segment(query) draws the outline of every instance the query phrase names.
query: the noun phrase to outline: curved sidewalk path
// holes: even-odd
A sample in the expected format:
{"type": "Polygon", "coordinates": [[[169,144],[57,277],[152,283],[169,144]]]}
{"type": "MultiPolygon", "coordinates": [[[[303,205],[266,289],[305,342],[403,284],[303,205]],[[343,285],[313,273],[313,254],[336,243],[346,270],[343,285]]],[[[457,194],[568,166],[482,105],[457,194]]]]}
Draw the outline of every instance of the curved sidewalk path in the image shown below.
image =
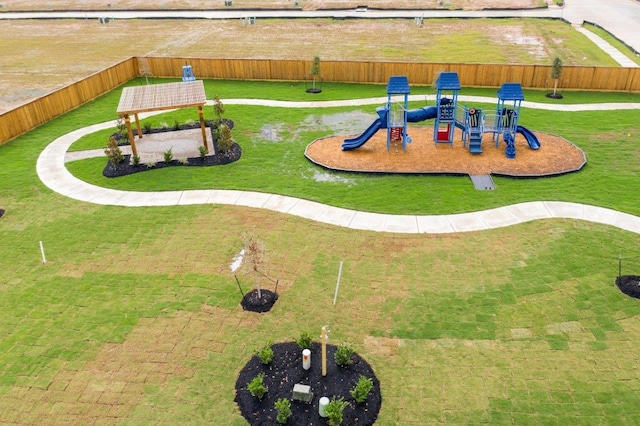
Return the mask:
{"type": "MultiPolygon", "coordinates": [[[[129,207],[144,206],[170,206],[200,204],[224,204],[266,209],[352,229],[399,233],[423,233],[438,234],[487,230],[540,219],[563,218],[583,220],[612,226],[635,233],[640,235],[640,217],[604,208],[574,203],[547,201],[528,202],[476,212],[446,215],[394,215],[362,212],[326,205],[316,202],[281,195],[247,191],[223,190],[195,190],[152,192],[122,191],[95,186],[76,178],[65,168],[65,156],[70,145],[86,134],[115,126],[115,120],[89,126],[61,136],[46,147],[38,158],[36,168],[38,176],[47,187],[64,196],[80,201],[98,204],[129,207]]],[[[264,101],[244,99],[224,100],[225,104],[252,104],[286,107],[304,107],[313,108],[376,104],[387,98],[370,98],[349,101],[301,102],[264,101]]],[[[640,109],[640,104],[589,104],[585,105],[563,105],[563,110],[581,111],[595,109],[640,109]]],[[[496,101],[492,98],[460,96],[461,100],[484,101],[496,101]]],[[[527,103],[530,108],[543,108],[546,104],[527,103]]]]}

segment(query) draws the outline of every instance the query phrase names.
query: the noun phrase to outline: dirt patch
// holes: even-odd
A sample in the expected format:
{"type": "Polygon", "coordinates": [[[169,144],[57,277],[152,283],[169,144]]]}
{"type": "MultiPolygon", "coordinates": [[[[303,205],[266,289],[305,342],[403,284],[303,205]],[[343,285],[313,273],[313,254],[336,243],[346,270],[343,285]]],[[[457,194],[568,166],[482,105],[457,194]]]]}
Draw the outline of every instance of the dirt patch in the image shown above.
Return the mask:
{"type": "Polygon", "coordinates": [[[313,142],[306,148],[305,156],[313,162],[327,168],[335,170],[388,173],[445,173],[479,175],[493,174],[511,176],[542,176],[555,175],[580,170],[587,161],[584,152],[562,137],[541,132],[534,132],[541,144],[540,150],[531,150],[522,136],[516,137],[516,159],[507,159],[505,155],[505,144],[501,141],[497,149],[490,136],[485,134],[482,145],[483,154],[472,154],[464,147],[461,140],[455,140],[453,146],[446,144],[435,145],[433,141],[433,128],[424,126],[408,127],[408,134],[413,140],[404,152],[401,146],[393,146],[387,151],[385,130],[378,131],[364,146],[351,151],[342,151],[341,144],[347,136],[336,136],[320,139],[313,142]]]}
{"type": "MultiPolygon", "coordinates": [[[[161,2],[157,0],[113,0],[109,1],[101,0],[47,0],[45,10],[105,10],[168,9],[225,9],[232,10],[246,8],[269,8],[274,9],[297,8],[308,10],[335,8],[354,8],[363,3],[356,0],[307,0],[295,2],[288,0],[233,0],[232,7],[223,7],[225,3],[221,0],[214,4],[209,0],[165,0],[161,2]]],[[[485,8],[529,8],[538,7],[539,0],[450,0],[446,2],[441,2],[437,0],[370,0],[364,3],[371,8],[402,8],[425,9],[448,8],[478,10],[485,8]]],[[[43,4],[42,0],[12,0],[2,9],[7,11],[24,10],[43,10],[43,4]]]]}

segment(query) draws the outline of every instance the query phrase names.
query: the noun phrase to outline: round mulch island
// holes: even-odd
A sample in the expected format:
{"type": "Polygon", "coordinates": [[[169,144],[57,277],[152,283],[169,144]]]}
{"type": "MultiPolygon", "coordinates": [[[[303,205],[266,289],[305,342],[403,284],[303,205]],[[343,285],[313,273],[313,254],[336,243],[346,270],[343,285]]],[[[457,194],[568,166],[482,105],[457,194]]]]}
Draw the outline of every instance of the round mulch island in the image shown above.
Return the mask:
{"type": "Polygon", "coordinates": [[[241,371],[236,382],[236,402],[244,418],[252,425],[276,425],[277,412],[274,406],[275,401],[280,398],[291,399],[294,384],[310,385],[313,396],[312,402],[291,401],[292,415],[286,424],[303,426],[327,424],[327,419],[319,416],[319,401],[321,397],[341,397],[350,404],[343,411],[343,425],[371,425],[375,423],[381,407],[381,397],[380,384],[369,364],[357,354],[352,355],[353,364],[345,368],[339,367],[334,362],[335,345],[327,345],[327,374],[324,378],[321,373],[321,344],[314,341],[311,350],[311,368],[305,371],[302,366],[302,349],[294,342],[273,344],[274,357],[270,365],[263,365],[255,354],[241,371]],[[373,387],[365,402],[359,404],[350,396],[350,391],[355,385],[361,375],[373,380],[373,387]],[[261,401],[252,396],[246,385],[260,373],[264,373],[264,383],[268,390],[261,401]]]}
{"type": "Polygon", "coordinates": [[[516,158],[512,159],[506,158],[505,145],[502,140],[497,148],[488,133],[484,135],[481,154],[471,154],[459,138],[460,132],[457,133],[452,147],[448,144],[433,144],[433,126],[408,126],[407,133],[413,140],[403,152],[401,144],[397,147],[393,146],[387,151],[387,133],[384,129],[377,132],[362,147],[348,151],[342,151],[341,146],[344,140],[350,136],[335,136],[318,139],[308,145],[304,155],[312,162],[328,169],[343,171],[352,171],[376,173],[450,174],[484,175],[488,174],[517,177],[529,177],[552,176],[580,170],[586,163],[586,156],[582,150],[562,137],[538,131],[534,132],[540,143],[540,148],[536,150],[530,148],[522,135],[518,135],[515,140],[516,158]]]}
{"type": "Polygon", "coordinates": [[[636,275],[624,275],[616,278],[616,284],[622,293],[635,298],[640,298],[640,276],[636,275]]]}
{"type": "Polygon", "coordinates": [[[255,289],[245,294],[241,302],[242,309],[253,312],[262,313],[270,311],[278,298],[278,294],[268,290],[262,289],[259,294],[258,290],[255,289]]]}

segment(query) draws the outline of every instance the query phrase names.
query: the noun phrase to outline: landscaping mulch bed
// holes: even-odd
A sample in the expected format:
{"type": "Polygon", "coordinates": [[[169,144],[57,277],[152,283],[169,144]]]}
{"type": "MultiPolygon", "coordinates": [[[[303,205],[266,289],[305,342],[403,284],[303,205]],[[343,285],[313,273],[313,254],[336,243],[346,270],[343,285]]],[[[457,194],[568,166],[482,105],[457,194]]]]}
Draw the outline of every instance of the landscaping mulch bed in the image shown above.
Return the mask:
{"type": "Polygon", "coordinates": [[[413,140],[404,152],[401,145],[388,151],[386,145],[386,130],[382,129],[361,147],[350,151],[342,151],[341,146],[344,140],[350,136],[342,135],[319,139],[307,146],[305,156],[311,161],[326,168],[334,170],[383,173],[436,174],[500,175],[518,177],[533,177],[557,175],[580,170],[586,163],[586,157],[583,151],[562,137],[541,132],[534,131],[541,145],[538,150],[531,150],[521,134],[516,137],[516,159],[508,159],[505,155],[505,144],[501,141],[497,149],[490,135],[485,133],[482,145],[483,152],[479,154],[471,154],[460,139],[455,139],[453,145],[445,144],[433,144],[433,126],[409,126],[407,132],[413,140]]]}
{"type": "Polygon", "coordinates": [[[252,425],[276,425],[277,412],[274,406],[275,401],[280,398],[291,398],[294,385],[299,384],[309,385],[313,394],[313,399],[310,404],[293,400],[291,405],[292,413],[287,425],[309,426],[314,425],[327,425],[327,420],[319,416],[319,399],[324,396],[329,397],[343,397],[349,404],[343,412],[343,425],[371,425],[375,423],[381,407],[381,397],[380,384],[370,365],[357,354],[352,355],[353,364],[346,368],[338,367],[334,361],[335,345],[327,345],[327,374],[324,378],[321,374],[321,346],[319,342],[313,342],[311,350],[311,368],[307,370],[302,369],[302,349],[294,342],[273,344],[274,357],[271,365],[264,366],[255,354],[241,371],[236,382],[236,395],[235,400],[244,418],[252,425]],[[350,395],[350,391],[359,379],[361,374],[373,380],[373,388],[366,401],[361,404],[356,403],[350,395]],[[264,383],[269,390],[261,401],[251,395],[247,388],[247,384],[260,373],[265,373],[264,383]]]}
{"type": "Polygon", "coordinates": [[[270,311],[278,299],[277,293],[265,289],[261,289],[260,296],[257,289],[255,289],[245,294],[241,302],[242,309],[253,312],[262,313],[270,311]]]}
{"type": "Polygon", "coordinates": [[[616,284],[620,291],[628,296],[636,298],[640,298],[640,276],[636,275],[623,275],[616,278],[616,284]]]}
{"type": "Polygon", "coordinates": [[[103,172],[103,176],[112,178],[161,168],[179,166],[197,166],[202,167],[223,165],[232,163],[240,159],[242,151],[239,145],[234,143],[230,150],[216,155],[208,155],[204,157],[188,157],[185,162],[174,160],[168,163],[163,161],[157,162],[152,165],[142,164],[135,165],[131,163],[131,155],[125,155],[125,160],[116,167],[108,160],[103,172]]]}

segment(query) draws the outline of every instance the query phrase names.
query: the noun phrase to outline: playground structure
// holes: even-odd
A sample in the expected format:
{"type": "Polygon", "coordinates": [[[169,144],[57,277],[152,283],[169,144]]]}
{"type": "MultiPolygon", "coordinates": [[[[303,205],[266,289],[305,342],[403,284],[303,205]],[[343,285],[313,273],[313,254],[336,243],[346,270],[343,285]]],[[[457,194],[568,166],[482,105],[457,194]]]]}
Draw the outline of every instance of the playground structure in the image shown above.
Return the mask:
{"type": "Polygon", "coordinates": [[[182,80],[184,82],[191,81],[195,81],[196,79],[194,75],[192,70],[192,66],[190,65],[185,64],[182,68],[183,73],[182,80]]]}
{"type": "Polygon", "coordinates": [[[516,157],[515,139],[517,134],[521,134],[533,150],[539,149],[540,144],[533,132],[518,124],[521,106],[524,96],[520,83],[504,83],[497,93],[498,100],[494,114],[486,114],[480,109],[458,105],[458,94],[461,88],[457,73],[453,72],[443,72],[438,77],[436,84],[436,106],[428,106],[408,111],[408,96],[411,90],[406,76],[391,76],[387,86],[387,105],[376,108],[378,118],[359,136],[343,140],[342,150],[353,150],[363,146],[379,129],[387,129],[387,151],[390,151],[392,144],[401,143],[404,151],[411,140],[407,133],[407,123],[434,119],[433,141],[437,145],[443,143],[453,146],[456,127],[462,130],[463,146],[473,154],[481,154],[484,133],[490,133],[497,149],[500,145],[501,135],[505,145],[505,156],[511,160],[516,157]],[[403,95],[403,100],[397,99],[397,95],[403,95]]]}

